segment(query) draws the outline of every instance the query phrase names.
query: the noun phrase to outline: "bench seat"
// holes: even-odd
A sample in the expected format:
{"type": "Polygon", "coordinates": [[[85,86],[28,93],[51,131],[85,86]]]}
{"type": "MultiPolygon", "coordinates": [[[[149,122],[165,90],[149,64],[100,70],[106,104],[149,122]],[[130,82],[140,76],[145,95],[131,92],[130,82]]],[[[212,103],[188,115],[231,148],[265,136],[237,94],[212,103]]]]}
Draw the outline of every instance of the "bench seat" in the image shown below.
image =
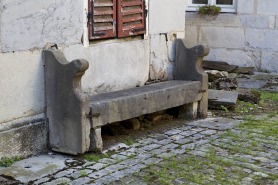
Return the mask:
{"type": "Polygon", "coordinates": [[[89,98],[90,105],[92,114],[99,114],[101,116],[93,118],[93,123],[92,127],[94,128],[105,125],[108,123],[124,120],[140,116],[140,115],[147,114],[163,110],[193,102],[196,102],[200,100],[202,96],[198,96],[198,92],[201,88],[201,82],[197,81],[175,81],[168,81],[155,84],[132,88],[124,90],[107,93],[91,96],[89,98]]]}

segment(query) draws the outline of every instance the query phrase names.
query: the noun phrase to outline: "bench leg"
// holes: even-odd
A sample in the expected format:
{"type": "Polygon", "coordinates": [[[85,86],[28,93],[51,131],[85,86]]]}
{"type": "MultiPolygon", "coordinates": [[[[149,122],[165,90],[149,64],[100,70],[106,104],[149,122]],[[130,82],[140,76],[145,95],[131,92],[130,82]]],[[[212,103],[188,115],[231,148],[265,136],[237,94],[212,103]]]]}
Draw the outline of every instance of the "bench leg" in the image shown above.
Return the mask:
{"type": "Polygon", "coordinates": [[[181,106],[179,110],[178,118],[187,119],[194,119],[198,116],[197,115],[198,102],[192,102],[194,103],[189,103],[181,106]]]}
{"type": "Polygon", "coordinates": [[[205,118],[207,117],[208,105],[208,92],[204,92],[206,93],[203,93],[202,98],[199,102],[198,109],[198,117],[201,118],[205,118]]]}
{"type": "Polygon", "coordinates": [[[98,151],[102,152],[103,148],[103,144],[101,134],[101,127],[97,128],[93,128],[91,129],[90,138],[90,151],[98,151]]]}

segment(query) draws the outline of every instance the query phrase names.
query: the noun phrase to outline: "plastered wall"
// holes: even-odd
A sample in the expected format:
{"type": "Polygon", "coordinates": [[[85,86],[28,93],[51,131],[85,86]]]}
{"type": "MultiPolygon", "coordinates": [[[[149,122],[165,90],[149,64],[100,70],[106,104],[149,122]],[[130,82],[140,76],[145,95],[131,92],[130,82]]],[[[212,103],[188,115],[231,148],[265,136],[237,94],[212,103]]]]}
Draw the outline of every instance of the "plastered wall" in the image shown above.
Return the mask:
{"type": "Polygon", "coordinates": [[[185,35],[188,47],[198,44],[208,44],[211,48],[211,52],[205,59],[216,61],[226,61],[226,62],[244,67],[253,66],[258,71],[263,71],[267,70],[273,72],[278,72],[278,10],[278,0],[237,0],[237,14],[227,13],[221,13],[218,17],[208,16],[202,16],[194,12],[186,12],[185,25],[185,35]]]}

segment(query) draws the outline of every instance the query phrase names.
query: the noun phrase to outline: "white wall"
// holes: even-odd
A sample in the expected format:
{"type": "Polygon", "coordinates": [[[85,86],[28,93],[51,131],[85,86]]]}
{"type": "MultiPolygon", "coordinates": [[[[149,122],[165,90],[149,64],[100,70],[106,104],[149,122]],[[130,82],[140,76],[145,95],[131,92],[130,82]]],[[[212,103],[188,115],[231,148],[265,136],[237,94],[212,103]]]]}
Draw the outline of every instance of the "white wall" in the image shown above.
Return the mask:
{"type": "Polygon", "coordinates": [[[277,55],[278,47],[278,0],[237,0],[237,14],[229,13],[221,14],[217,17],[209,16],[202,16],[194,12],[186,12],[186,19],[185,36],[187,40],[188,47],[198,44],[208,44],[211,48],[211,52],[205,59],[216,61],[225,61],[231,64],[242,66],[255,66],[257,71],[263,71],[266,69],[273,72],[278,72],[278,53],[277,55]]]}

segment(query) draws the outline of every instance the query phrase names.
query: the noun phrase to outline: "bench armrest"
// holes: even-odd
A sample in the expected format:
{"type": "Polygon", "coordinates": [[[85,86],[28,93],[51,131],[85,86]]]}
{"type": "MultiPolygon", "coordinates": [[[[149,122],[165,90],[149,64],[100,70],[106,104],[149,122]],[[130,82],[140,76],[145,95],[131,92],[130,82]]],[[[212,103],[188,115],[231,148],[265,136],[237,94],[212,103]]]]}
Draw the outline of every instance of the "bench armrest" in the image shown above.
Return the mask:
{"type": "Polygon", "coordinates": [[[81,79],[87,69],[89,66],[89,62],[83,59],[78,59],[71,62],[67,61],[63,53],[59,50],[43,50],[43,58],[45,66],[46,94],[47,112],[47,116],[49,123],[49,135],[50,147],[55,151],[67,153],[75,155],[89,150],[90,144],[90,120],[86,117],[90,112],[90,108],[88,96],[82,91],[81,84],[81,79]]]}
{"type": "Polygon", "coordinates": [[[202,90],[207,90],[208,88],[208,76],[204,71],[202,67],[202,65],[203,57],[209,54],[210,50],[211,49],[207,46],[203,45],[198,45],[192,48],[186,48],[184,44],[184,40],[182,39],[177,39],[176,42],[176,59],[175,76],[175,80],[199,81],[201,81],[202,85],[202,90]]]}

